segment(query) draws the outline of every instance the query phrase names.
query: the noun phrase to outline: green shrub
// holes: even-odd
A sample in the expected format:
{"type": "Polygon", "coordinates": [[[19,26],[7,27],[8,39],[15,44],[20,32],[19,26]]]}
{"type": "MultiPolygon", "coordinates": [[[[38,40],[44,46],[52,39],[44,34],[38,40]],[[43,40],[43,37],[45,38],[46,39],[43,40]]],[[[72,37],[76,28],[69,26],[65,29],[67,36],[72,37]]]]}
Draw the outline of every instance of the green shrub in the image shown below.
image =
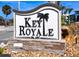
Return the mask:
{"type": "Polygon", "coordinates": [[[0,54],[2,54],[4,50],[4,48],[0,48],[0,54]]]}

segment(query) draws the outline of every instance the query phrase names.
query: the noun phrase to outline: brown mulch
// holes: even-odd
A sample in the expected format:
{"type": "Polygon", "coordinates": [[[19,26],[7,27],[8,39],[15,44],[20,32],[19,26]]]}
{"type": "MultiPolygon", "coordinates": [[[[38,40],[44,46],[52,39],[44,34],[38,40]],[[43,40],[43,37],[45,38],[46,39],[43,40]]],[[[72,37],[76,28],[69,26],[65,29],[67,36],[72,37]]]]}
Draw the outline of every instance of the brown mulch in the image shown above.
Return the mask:
{"type": "Polygon", "coordinates": [[[14,52],[13,53],[9,47],[5,47],[5,50],[3,54],[11,54],[12,57],[58,57],[62,56],[58,54],[54,54],[50,53],[50,54],[46,51],[29,51],[31,50],[25,51],[14,52]]]}

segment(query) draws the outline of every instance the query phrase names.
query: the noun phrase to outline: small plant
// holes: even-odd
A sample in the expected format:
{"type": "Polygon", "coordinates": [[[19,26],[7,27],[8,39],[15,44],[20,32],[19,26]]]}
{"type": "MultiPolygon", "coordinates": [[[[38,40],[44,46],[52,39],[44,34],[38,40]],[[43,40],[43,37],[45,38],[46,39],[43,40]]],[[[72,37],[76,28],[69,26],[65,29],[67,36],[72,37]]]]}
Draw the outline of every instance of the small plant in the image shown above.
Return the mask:
{"type": "Polygon", "coordinates": [[[0,48],[0,54],[2,54],[4,50],[4,48],[0,48]]]}

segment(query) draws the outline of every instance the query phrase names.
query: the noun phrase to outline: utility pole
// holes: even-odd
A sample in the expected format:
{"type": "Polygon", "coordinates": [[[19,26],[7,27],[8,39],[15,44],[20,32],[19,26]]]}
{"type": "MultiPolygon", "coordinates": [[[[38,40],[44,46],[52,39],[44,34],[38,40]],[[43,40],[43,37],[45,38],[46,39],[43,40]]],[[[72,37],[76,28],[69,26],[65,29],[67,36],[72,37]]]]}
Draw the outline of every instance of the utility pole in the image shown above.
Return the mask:
{"type": "Polygon", "coordinates": [[[20,0],[18,2],[18,11],[20,11],[20,0]]]}

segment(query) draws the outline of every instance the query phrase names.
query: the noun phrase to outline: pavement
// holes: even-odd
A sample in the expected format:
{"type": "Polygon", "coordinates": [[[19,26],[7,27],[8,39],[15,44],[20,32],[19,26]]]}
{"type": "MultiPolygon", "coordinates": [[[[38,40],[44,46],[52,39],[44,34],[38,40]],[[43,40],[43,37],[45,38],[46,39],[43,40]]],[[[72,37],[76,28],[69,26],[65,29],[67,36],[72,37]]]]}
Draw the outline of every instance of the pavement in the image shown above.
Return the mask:
{"type": "Polygon", "coordinates": [[[0,31],[0,42],[3,41],[5,41],[13,37],[13,32],[11,31],[0,31]]]}

